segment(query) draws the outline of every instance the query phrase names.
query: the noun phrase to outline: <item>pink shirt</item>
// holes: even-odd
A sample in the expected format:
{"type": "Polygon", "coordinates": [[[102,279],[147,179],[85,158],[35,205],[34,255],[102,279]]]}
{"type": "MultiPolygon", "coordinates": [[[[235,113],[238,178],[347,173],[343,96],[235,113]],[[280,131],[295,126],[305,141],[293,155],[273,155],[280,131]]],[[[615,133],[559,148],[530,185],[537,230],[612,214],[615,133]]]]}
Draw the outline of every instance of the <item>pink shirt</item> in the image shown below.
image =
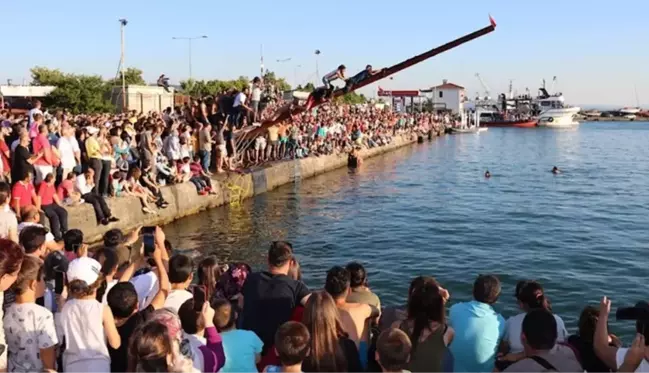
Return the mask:
{"type": "Polygon", "coordinates": [[[41,166],[51,165],[51,162],[48,162],[47,159],[48,155],[51,159],[51,146],[46,135],[40,134],[33,139],[33,154],[37,154],[41,151],[45,152],[44,156],[39,158],[34,164],[37,165],[43,165],[41,166]]]}

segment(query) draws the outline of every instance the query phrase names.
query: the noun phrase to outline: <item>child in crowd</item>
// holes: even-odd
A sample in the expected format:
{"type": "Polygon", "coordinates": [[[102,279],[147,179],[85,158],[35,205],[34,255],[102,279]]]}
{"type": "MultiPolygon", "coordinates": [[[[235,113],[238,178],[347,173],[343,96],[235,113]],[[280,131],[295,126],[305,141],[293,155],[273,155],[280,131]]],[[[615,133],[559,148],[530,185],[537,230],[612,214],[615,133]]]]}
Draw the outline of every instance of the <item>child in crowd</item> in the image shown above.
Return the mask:
{"type": "Polygon", "coordinates": [[[195,155],[192,162],[191,161],[189,165],[192,176],[192,178],[197,179],[203,182],[207,186],[203,189],[211,194],[217,194],[213,189],[210,177],[203,169],[200,162],[200,155],[195,155]]]}
{"type": "Polygon", "coordinates": [[[68,299],[61,312],[61,323],[65,339],[66,350],[63,354],[63,370],[67,372],[110,372],[110,359],[106,343],[115,349],[119,348],[122,342],[119,334],[110,308],[96,300],[97,289],[103,283],[104,277],[100,275],[101,265],[95,260],[86,256],[81,256],[70,263],[67,270],[68,290],[68,299]]]}
{"type": "Polygon", "coordinates": [[[182,304],[193,297],[193,294],[187,290],[193,279],[194,265],[193,261],[189,256],[181,254],[176,254],[169,259],[169,278],[171,290],[163,306],[177,312],[182,304]]]}
{"type": "Polygon", "coordinates": [[[4,327],[8,351],[8,372],[56,372],[56,348],[58,341],[53,314],[44,307],[36,304],[36,299],[43,296],[45,289],[43,267],[39,259],[32,257],[25,257],[16,281],[12,287],[16,297],[15,302],[5,310],[4,327]]]}
{"type": "Polygon", "coordinates": [[[59,198],[63,203],[65,205],[72,206],[82,204],[81,195],[78,191],[76,191],[74,186],[76,177],[73,171],[67,174],[64,180],[62,180],[57,189],[57,193],[59,198]]]}
{"type": "Polygon", "coordinates": [[[225,358],[222,339],[214,325],[213,321],[214,317],[214,310],[210,307],[209,302],[205,301],[201,311],[196,311],[194,298],[184,301],[178,312],[183,331],[183,341],[181,345],[187,345],[191,353],[194,368],[201,372],[218,372],[224,366],[225,358]]]}
{"type": "Polygon", "coordinates": [[[260,362],[263,343],[259,337],[254,332],[246,330],[240,330],[236,328],[237,314],[229,300],[219,299],[214,301],[213,307],[215,312],[214,323],[223,340],[223,346],[226,362],[221,372],[252,372],[257,371],[256,363],[260,362]]]}
{"type": "Polygon", "coordinates": [[[383,372],[405,372],[404,368],[410,360],[410,356],[412,347],[410,339],[406,333],[396,328],[392,328],[383,331],[378,337],[375,357],[383,372]]]}
{"type": "Polygon", "coordinates": [[[139,309],[138,304],[138,295],[133,284],[129,282],[120,282],[113,286],[107,293],[107,302],[114,315],[117,328],[121,340],[124,341],[119,348],[115,349],[111,347],[108,348],[111,360],[111,372],[125,372],[128,368],[128,343],[137,328],[144,323],[147,319],[154,311],[163,307],[165,302],[169,285],[169,280],[162,257],[162,249],[156,246],[152,258],[156,266],[159,270],[159,281],[160,285],[157,292],[147,307],[139,309]]]}
{"type": "Polygon", "coordinates": [[[293,321],[289,321],[279,327],[275,335],[275,348],[282,366],[276,366],[270,365],[264,368],[264,372],[302,372],[302,363],[309,354],[310,350],[311,337],[307,328],[301,323],[293,321]]]}
{"type": "Polygon", "coordinates": [[[82,231],[78,229],[71,229],[65,233],[63,239],[64,243],[65,257],[70,261],[76,259],[78,255],[78,251],[80,247],[83,243],[84,236],[82,231]]]}
{"type": "Polygon", "coordinates": [[[190,181],[196,188],[199,195],[207,195],[210,190],[204,180],[199,177],[194,176],[191,170],[190,159],[187,157],[177,163],[177,171],[181,178],[183,183],[184,182],[190,181]]]}

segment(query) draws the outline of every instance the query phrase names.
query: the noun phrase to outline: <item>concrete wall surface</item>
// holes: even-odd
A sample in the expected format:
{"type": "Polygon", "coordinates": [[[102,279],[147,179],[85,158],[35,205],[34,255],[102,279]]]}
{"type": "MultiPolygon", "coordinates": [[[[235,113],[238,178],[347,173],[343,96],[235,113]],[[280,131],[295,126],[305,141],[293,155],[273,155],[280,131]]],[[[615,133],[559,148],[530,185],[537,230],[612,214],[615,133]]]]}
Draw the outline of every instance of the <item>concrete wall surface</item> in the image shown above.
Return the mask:
{"type": "MultiPolygon", "coordinates": [[[[213,186],[218,195],[202,196],[198,195],[192,183],[186,183],[162,187],[164,197],[170,205],[165,209],[159,209],[157,215],[142,213],[139,199],[135,197],[108,198],[107,201],[113,213],[120,221],[107,226],[97,225],[92,205],[86,204],[68,208],[69,218],[69,227],[80,229],[84,232],[85,241],[89,243],[100,241],[103,233],[112,228],[121,228],[125,233],[141,225],[162,225],[206,209],[240,201],[298,180],[308,178],[347,165],[347,156],[341,154],[277,162],[248,174],[231,174],[227,176],[219,175],[212,178],[213,186]]],[[[366,159],[416,142],[416,135],[404,135],[395,137],[393,142],[385,147],[361,150],[361,156],[366,159]]]]}

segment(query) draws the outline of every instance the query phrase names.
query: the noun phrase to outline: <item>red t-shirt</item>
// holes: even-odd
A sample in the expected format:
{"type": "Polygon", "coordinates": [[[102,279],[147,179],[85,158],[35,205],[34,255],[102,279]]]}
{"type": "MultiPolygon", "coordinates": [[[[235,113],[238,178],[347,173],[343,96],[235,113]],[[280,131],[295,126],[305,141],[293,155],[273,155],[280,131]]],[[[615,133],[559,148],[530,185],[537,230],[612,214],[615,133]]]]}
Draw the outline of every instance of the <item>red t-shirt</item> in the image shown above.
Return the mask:
{"type": "Polygon", "coordinates": [[[6,155],[7,152],[9,152],[9,148],[6,143],[3,139],[0,139],[0,150],[2,161],[3,166],[3,170],[6,174],[10,172],[10,165],[9,160],[6,155]]]}
{"type": "Polygon", "coordinates": [[[47,156],[51,157],[51,146],[46,135],[40,134],[33,139],[33,153],[37,155],[40,151],[44,151],[45,155],[37,160],[34,164],[37,165],[41,165],[45,166],[47,165],[51,165],[51,163],[47,161],[47,156]]]}
{"type": "Polygon", "coordinates": [[[38,195],[41,199],[41,205],[44,206],[50,205],[54,203],[54,201],[53,197],[55,193],[55,187],[45,182],[43,182],[39,185],[38,194],[38,195]]]}
{"type": "Polygon", "coordinates": [[[58,195],[60,200],[64,200],[66,198],[70,196],[70,192],[74,190],[74,185],[72,180],[68,180],[66,179],[61,182],[57,190],[58,195]]]}
{"type": "Polygon", "coordinates": [[[19,204],[21,208],[33,205],[32,196],[34,192],[34,186],[30,183],[25,185],[21,182],[17,182],[14,186],[12,190],[12,197],[15,201],[15,199],[20,199],[19,204]]]}

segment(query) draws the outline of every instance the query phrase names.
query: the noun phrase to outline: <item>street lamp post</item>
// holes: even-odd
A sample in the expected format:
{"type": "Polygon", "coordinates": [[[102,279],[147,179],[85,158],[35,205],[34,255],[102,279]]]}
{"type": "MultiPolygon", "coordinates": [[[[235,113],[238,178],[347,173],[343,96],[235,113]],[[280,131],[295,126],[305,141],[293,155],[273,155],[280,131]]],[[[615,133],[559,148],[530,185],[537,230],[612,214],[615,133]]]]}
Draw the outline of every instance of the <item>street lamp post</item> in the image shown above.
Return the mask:
{"type": "Polygon", "coordinates": [[[294,68],[294,89],[299,85],[298,78],[298,69],[302,67],[301,65],[296,65],[294,68]]]}
{"type": "Polygon", "coordinates": [[[319,72],[318,59],[321,52],[319,49],[316,49],[314,53],[315,54],[316,64],[316,79],[315,86],[319,85],[318,84],[319,78],[319,72]]]}
{"type": "Polygon", "coordinates": [[[200,35],[202,36],[184,37],[172,37],[173,40],[186,40],[188,41],[189,65],[189,80],[193,79],[192,78],[192,41],[196,39],[206,39],[209,37],[206,35],[200,35]]]}
{"type": "Polygon", "coordinates": [[[122,111],[126,113],[126,95],[125,86],[126,88],[125,79],[125,46],[124,29],[128,22],[124,17],[123,19],[119,19],[120,25],[120,34],[121,38],[120,49],[120,68],[122,87],[121,91],[122,97],[122,111]]]}

